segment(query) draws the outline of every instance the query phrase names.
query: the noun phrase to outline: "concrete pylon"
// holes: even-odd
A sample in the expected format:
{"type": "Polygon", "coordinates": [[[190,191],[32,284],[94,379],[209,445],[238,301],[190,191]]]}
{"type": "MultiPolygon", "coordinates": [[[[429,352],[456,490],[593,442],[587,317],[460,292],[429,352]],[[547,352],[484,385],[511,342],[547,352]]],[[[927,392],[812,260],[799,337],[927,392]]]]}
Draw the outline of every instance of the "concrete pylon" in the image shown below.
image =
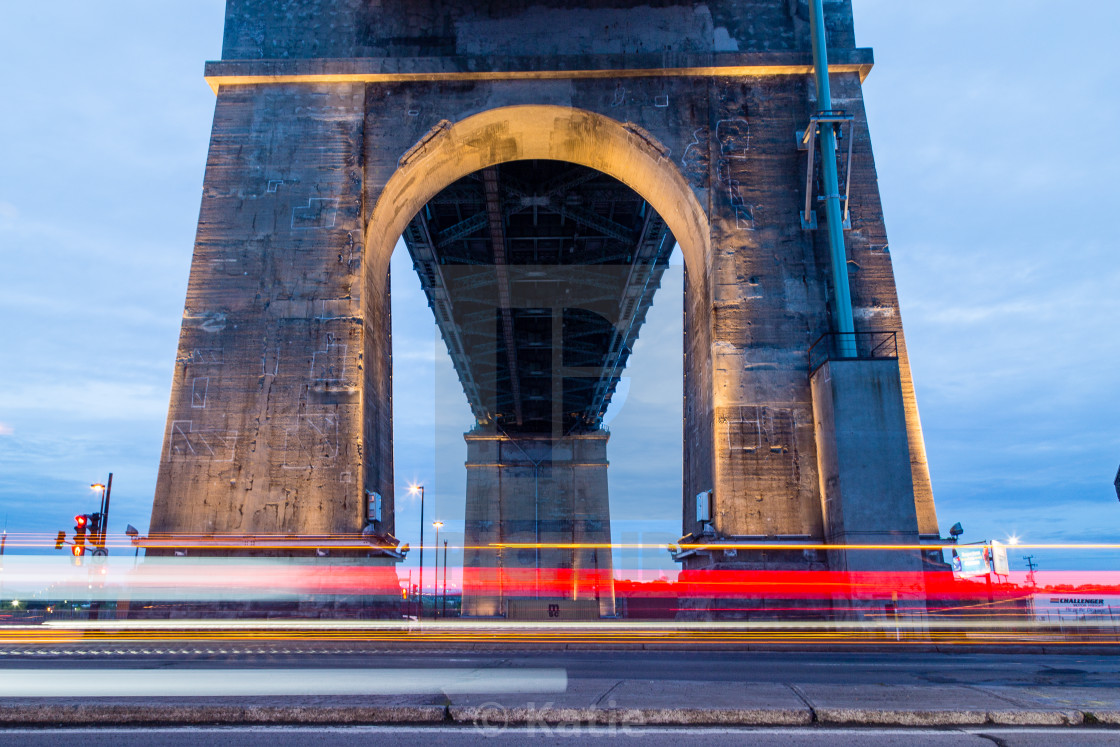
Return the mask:
{"type": "Polygon", "coordinates": [[[555,439],[547,435],[511,436],[480,427],[464,435],[468,446],[463,612],[467,616],[504,616],[517,613],[519,604],[523,617],[549,617],[562,619],[613,616],[615,605],[611,559],[606,447],[609,435],[604,429],[555,439]]]}
{"type": "MultiPolygon", "coordinates": [[[[809,346],[831,329],[829,257],[823,228],[803,228],[808,162],[797,137],[817,113],[807,7],[803,0],[682,0],[630,8],[591,3],[543,4],[340,0],[228,0],[222,59],[205,67],[217,104],[151,524],[154,533],[394,535],[389,257],[408,224],[427,202],[458,179],[513,160],[559,160],[602,172],[632,188],[661,218],[679,243],[685,264],[683,533],[774,544],[826,540],[809,346]],[[712,495],[711,520],[696,518],[698,494],[712,495]],[[370,520],[373,496],[381,498],[379,518],[370,520]]],[[[903,426],[892,431],[907,457],[917,538],[939,535],[893,273],[888,246],[862,92],[874,55],[856,45],[850,0],[825,2],[834,104],[852,118],[844,133],[852,147],[847,263],[856,330],[894,333],[903,426]]],[[[687,568],[715,567],[727,559],[697,552],[684,561],[687,568]]]]}

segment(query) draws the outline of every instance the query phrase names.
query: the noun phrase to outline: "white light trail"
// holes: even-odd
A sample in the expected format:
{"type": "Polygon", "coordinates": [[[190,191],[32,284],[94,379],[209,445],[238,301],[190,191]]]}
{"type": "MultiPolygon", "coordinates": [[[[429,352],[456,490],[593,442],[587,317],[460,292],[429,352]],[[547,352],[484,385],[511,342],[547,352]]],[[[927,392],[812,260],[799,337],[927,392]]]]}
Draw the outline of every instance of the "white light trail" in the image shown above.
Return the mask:
{"type": "Polygon", "coordinates": [[[555,668],[500,669],[492,668],[376,669],[160,669],[5,669],[5,676],[0,679],[0,697],[13,698],[99,697],[294,696],[437,694],[457,695],[472,694],[559,693],[567,690],[567,670],[555,668]]]}

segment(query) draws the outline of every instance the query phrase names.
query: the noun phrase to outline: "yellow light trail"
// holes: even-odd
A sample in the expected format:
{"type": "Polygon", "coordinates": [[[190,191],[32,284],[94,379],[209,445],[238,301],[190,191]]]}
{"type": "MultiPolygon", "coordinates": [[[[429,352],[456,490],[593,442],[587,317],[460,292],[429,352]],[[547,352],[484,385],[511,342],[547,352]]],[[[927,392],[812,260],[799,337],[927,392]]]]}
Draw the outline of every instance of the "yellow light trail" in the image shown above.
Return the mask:
{"type": "MultiPolygon", "coordinates": [[[[830,544],[819,542],[788,542],[777,540],[772,542],[727,542],[693,543],[664,542],[648,543],[560,543],[508,542],[479,545],[447,545],[453,550],[540,549],[573,549],[662,550],[677,548],[683,551],[694,550],[822,550],[871,550],[878,551],[949,550],[981,546],[977,545],[946,543],[920,544],[830,544]]],[[[263,549],[322,548],[364,550],[370,549],[371,543],[362,539],[362,534],[342,534],[328,535],[151,535],[134,542],[125,538],[107,538],[104,546],[115,548],[157,548],[236,549],[248,548],[263,549]]],[[[1120,551],[1120,543],[1019,543],[1008,547],[1033,550],[1091,550],[1120,551]]],[[[9,532],[7,547],[32,548],[54,546],[55,534],[34,532],[9,532]]],[[[418,549],[420,544],[413,544],[412,549],[418,549]]]]}

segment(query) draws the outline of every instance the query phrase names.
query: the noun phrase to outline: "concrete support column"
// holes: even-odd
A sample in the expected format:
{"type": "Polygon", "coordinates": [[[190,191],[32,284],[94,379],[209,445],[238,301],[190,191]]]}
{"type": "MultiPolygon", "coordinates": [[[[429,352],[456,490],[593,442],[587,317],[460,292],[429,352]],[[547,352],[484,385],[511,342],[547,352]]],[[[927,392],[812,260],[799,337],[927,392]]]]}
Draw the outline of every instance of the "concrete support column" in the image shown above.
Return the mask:
{"type": "Polygon", "coordinates": [[[918,528],[905,413],[898,363],[896,359],[828,360],[813,373],[811,379],[822,506],[827,543],[850,547],[828,552],[831,570],[868,574],[885,582],[877,585],[853,584],[853,592],[843,595],[842,604],[859,609],[874,608],[895,609],[924,606],[924,589],[918,528]],[[914,550],[850,549],[851,545],[910,545],[914,550]],[[865,594],[855,592],[856,587],[867,589],[865,594]]]}
{"type": "Polygon", "coordinates": [[[483,427],[464,434],[468,446],[463,611],[465,616],[577,617],[614,615],[615,609],[611,559],[606,447],[609,434],[602,430],[555,439],[546,434],[509,436],[483,427]]]}
{"type": "MultiPolygon", "coordinates": [[[[367,478],[370,460],[362,454],[364,344],[368,335],[362,312],[360,276],[363,239],[361,207],[365,90],[361,85],[326,86],[223,87],[218,95],[194,253],[151,523],[151,533],[277,534],[336,534],[361,532],[364,522],[363,487],[379,491],[385,498],[383,531],[392,532],[391,435],[382,436],[376,458],[381,474],[367,478]]],[[[377,406],[388,413],[387,372],[377,406]]]]}

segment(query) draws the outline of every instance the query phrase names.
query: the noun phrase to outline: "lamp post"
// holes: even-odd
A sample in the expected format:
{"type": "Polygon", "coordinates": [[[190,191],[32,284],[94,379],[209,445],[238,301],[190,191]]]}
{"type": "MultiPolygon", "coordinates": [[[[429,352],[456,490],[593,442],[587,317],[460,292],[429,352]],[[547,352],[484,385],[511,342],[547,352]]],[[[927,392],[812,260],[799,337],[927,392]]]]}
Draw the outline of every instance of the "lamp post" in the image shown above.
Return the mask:
{"type": "Polygon", "coordinates": [[[444,554],[443,559],[443,585],[442,608],[441,616],[446,617],[446,595],[447,573],[447,562],[448,542],[445,538],[443,545],[444,554]]]}
{"type": "Polygon", "coordinates": [[[418,594],[418,611],[417,620],[422,619],[423,607],[423,569],[424,565],[423,560],[424,538],[424,503],[425,489],[423,485],[410,485],[409,490],[411,495],[419,494],[421,502],[420,523],[419,573],[418,594]]]}
{"type": "Polygon", "coordinates": [[[95,483],[90,486],[92,490],[101,492],[101,500],[99,513],[101,517],[100,524],[99,536],[94,538],[94,544],[104,548],[105,543],[104,539],[107,531],[109,511],[109,505],[111,497],[111,487],[113,474],[109,472],[107,483],[105,484],[95,483]]]}
{"type": "Polygon", "coordinates": [[[132,525],[128,523],[125,532],[134,546],[135,547],[134,560],[134,568],[137,563],[140,546],[139,531],[132,525]]]}
{"type": "Polygon", "coordinates": [[[443,524],[441,521],[437,521],[432,524],[435,528],[434,577],[433,582],[433,616],[438,616],[438,608],[439,590],[438,586],[439,574],[439,531],[443,524]]]}

